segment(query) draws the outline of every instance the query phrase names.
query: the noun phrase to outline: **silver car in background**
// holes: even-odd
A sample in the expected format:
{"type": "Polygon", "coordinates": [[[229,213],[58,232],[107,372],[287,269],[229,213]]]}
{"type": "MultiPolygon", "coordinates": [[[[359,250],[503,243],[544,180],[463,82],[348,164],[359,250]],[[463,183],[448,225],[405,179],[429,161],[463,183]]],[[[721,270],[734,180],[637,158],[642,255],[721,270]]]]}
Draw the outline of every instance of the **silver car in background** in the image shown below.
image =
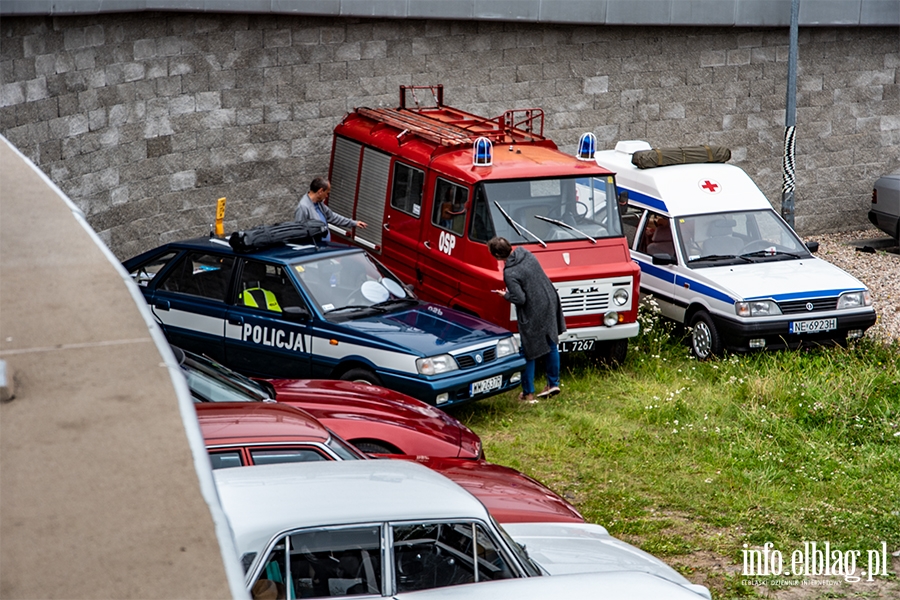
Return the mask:
{"type": "Polygon", "coordinates": [[[872,194],[872,202],[868,217],[871,223],[892,237],[900,244],[900,173],[883,176],[876,180],[872,194]]]}

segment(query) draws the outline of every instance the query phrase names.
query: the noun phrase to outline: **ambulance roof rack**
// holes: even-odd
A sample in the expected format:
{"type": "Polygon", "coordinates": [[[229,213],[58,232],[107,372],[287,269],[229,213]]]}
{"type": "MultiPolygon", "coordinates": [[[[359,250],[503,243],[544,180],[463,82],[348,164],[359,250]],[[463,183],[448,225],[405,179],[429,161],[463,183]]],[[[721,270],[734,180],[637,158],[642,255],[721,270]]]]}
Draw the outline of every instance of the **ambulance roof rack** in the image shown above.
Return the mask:
{"type": "Polygon", "coordinates": [[[443,85],[428,86],[400,86],[400,108],[357,108],[356,112],[375,121],[397,128],[401,131],[400,139],[407,135],[414,135],[444,146],[472,145],[478,137],[485,137],[494,144],[505,144],[539,142],[547,140],[543,137],[544,111],[539,108],[512,109],[495,118],[486,118],[447,106],[443,103],[443,85]],[[433,101],[424,106],[418,97],[417,90],[428,90],[433,101]]]}

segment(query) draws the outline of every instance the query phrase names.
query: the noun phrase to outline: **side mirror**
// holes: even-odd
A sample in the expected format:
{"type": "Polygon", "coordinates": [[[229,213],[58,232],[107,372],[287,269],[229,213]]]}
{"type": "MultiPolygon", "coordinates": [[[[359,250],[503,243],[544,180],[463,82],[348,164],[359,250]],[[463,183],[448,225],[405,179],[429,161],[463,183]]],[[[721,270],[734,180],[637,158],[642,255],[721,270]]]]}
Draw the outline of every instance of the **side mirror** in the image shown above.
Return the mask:
{"type": "Polygon", "coordinates": [[[657,265],[672,265],[677,264],[677,259],[673,256],[667,253],[658,253],[652,255],[652,264],[657,265]]]}
{"type": "Polygon", "coordinates": [[[816,241],[810,241],[805,243],[806,248],[812,253],[816,253],[818,251],[819,247],[819,243],[816,241]]]}
{"type": "Polygon", "coordinates": [[[617,199],[618,209],[620,216],[625,214],[628,204],[628,192],[624,190],[618,193],[617,199]]]}
{"type": "Polygon", "coordinates": [[[283,308],[282,315],[286,320],[293,322],[304,322],[310,320],[311,314],[307,308],[298,306],[288,306],[283,308]]]}

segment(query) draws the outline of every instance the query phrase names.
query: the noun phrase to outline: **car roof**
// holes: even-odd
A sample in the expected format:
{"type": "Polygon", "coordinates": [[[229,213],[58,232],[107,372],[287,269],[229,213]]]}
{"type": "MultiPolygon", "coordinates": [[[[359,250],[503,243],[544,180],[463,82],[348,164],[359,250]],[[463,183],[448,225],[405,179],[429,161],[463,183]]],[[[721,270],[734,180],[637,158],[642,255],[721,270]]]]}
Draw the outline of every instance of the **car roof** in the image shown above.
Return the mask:
{"type": "Polygon", "coordinates": [[[772,209],[771,204],[746,172],[734,165],[721,163],[682,164],[654,168],[640,169],[631,163],[634,151],[648,149],[649,144],[633,142],[619,142],[616,150],[607,150],[595,153],[595,159],[599,164],[616,172],[616,182],[619,187],[628,190],[630,202],[672,216],[713,213],[730,211],[772,209]],[[709,180],[718,185],[718,193],[709,193],[700,186],[709,180]]]}
{"type": "Polygon", "coordinates": [[[365,252],[360,248],[323,242],[318,245],[306,244],[280,244],[250,252],[238,252],[234,251],[227,239],[211,237],[201,237],[171,242],[160,247],[155,250],[180,248],[216,252],[217,254],[238,256],[285,264],[287,264],[328,255],[329,256],[365,252]]]}
{"type": "Polygon", "coordinates": [[[239,552],[260,552],[274,535],[284,531],[308,527],[389,521],[466,519],[473,518],[487,522],[490,518],[486,509],[477,499],[449,479],[421,465],[405,461],[383,460],[309,462],[291,463],[220,469],[213,472],[224,510],[229,519],[239,552]]]}
{"type": "Polygon", "coordinates": [[[264,402],[223,402],[219,403],[197,403],[195,407],[202,434],[207,446],[224,444],[245,443],[262,440],[273,443],[282,442],[299,442],[326,443],[330,437],[328,430],[311,415],[300,409],[283,404],[264,402]]]}

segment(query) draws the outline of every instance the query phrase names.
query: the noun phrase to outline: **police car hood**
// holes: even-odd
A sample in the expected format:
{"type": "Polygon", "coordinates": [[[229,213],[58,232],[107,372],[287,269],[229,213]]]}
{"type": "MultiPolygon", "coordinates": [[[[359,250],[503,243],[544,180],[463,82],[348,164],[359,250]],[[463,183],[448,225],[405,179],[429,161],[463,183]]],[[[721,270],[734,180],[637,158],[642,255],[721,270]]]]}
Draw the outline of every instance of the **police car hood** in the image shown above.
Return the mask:
{"type": "Polygon", "coordinates": [[[483,320],[440,305],[421,303],[416,306],[387,313],[374,315],[343,322],[342,326],[352,329],[359,333],[418,352],[425,356],[445,353],[511,335],[507,330],[483,320]]]}
{"type": "Polygon", "coordinates": [[[866,289],[864,285],[857,279],[835,266],[821,259],[811,257],[797,260],[770,261],[697,269],[693,271],[699,277],[707,278],[736,300],[761,299],[773,299],[777,301],[796,300],[808,298],[836,296],[845,291],[866,289]]]}
{"type": "Polygon", "coordinates": [[[675,570],[657,558],[631,545],[613,537],[600,525],[584,523],[511,523],[502,525],[516,542],[525,546],[529,556],[551,575],[559,575],[592,572],[644,572],[670,581],[708,598],[710,593],[702,586],[692,584],[675,570]]]}

